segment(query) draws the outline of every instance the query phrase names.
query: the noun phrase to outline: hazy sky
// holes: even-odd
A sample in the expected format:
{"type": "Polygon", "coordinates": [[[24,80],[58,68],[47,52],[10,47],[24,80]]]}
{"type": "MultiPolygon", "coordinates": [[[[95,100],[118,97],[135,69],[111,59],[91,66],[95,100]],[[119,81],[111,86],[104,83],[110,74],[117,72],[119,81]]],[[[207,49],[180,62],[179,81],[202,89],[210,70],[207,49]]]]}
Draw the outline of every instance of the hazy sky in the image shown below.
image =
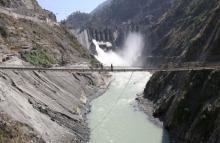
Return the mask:
{"type": "Polygon", "coordinates": [[[58,21],[62,20],[75,11],[90,12],[105,0],[37,0],[42,7],[55,13],[57,17],[58,21]]]}

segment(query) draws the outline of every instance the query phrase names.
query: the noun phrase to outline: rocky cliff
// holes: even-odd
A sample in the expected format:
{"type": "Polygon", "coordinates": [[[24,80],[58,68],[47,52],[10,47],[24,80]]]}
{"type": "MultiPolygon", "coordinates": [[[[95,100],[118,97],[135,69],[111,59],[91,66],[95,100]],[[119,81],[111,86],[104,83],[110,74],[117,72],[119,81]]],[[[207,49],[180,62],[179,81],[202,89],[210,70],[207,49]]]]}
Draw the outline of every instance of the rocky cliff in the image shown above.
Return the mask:
{"type": "Polygon", "coordinates": [[[146,86],[144,94],[144,98],[149,99],[155,103],[154,110],[154,116],[161,119],[164,123],[165,128],[169,131],[171,137],[174,142],[183,143],[193,143],[197,142],[210,143],[216,143],[220,142],[219,138],[220,128],[219,124],[220,118],[219,119],[220,111],[219,94],[220,88],[219,90],[220,82],[219,84],[220,73],[219,71],[211,70],[206,70],[202,71],[176,72],[162,72],[154,74],[150,81],[146,86]]]}
{"type": "MultiPolygon", "coordinates": [[[[155,25],[151,29],[150,40],[149,40],[152,46],[152,55],[155,57],[163,57],[166,62],[172,61],[176,61],[183,62],[181,61],[193,62],[197,61],[202,62],[214,62],[219,61],[218,50],[217,51],[219,34],[218,36],[218,30],[219,0],[207,1],[208,0],[195,1],[197,0],[189,1],[175,0],[172,7],[165,13],[159,19],[155,25]]],[[[159,62],[163,60],[158,60],[159,62]]]]}
{"type": "MultiPolygon", "coordinates": [[[[161,119],[164,123],[165,128],[169,131],[173,142],[184,143],[193,143],[197,142],[210,143],[216,143],[220,142],[219,137],[220,132],[219,121],[219,86],[219,70],[203,70],[199,71],[167,72],[161,72],[155,73],[147,85],[144,92],[144,100],[151,100],[154,104],[154,116],[161,119]]],[[[218,47],[219,31],[219,5],[220,1],[216,0],[211,1],[203,0],[198,1],[196,0],[187,1],[183,0],[175,0],[172,8],[169,9],[160,19],[157,24],[152,27],[151,40],[154,48],[152,53],[153,57],[162,57],[167,60],[153,59],[154,64],[171,62],[175,63],[190,62],[195,62],[206,63],[211,66],[211,64],[219,62],[219,51],[218,47]]]]}
{"type": "Polygon", "coordinates": [[[155,1],[149,0],[138,0],[134,1],[130,0],[109,0],[104,3],[99,9],[92,12],[92,19],[91,19],[89,24],[95,27],[101,28],[108,25],[111,26],[116,26],[125,23],[142,23],[146,22],[145,24],[155,21],[168,9],[171,5],[172,4],[170,0],[165,1],[161,0],[153,0],[155,1]]]}
{"type": "MultiPolygon", "coordinates": [[[[89,133],[85,119],[85,115],[89,110],[88,103],[93,97],[98,95],[105,87],[106,80],[104,75],[96,74],[86,74],[65,72],[32,71],[0,70],[0,142],[9,143],[25,143],[29,142],[40,143],[48,142],[49,143],[65,143],[69,142],[80,143],[84,143],[88,141],[89,133]]],[[[56,22],[54,17],[50,17],[49,12],[40,8],[35,0],[23,0],[19,1],[7,0],[1,0],[0,4],[0,66],[78,66],[92,66],[98,62],[90,55],[89,51],[82,47],[74,36],[67,29],[56,22]]]]}

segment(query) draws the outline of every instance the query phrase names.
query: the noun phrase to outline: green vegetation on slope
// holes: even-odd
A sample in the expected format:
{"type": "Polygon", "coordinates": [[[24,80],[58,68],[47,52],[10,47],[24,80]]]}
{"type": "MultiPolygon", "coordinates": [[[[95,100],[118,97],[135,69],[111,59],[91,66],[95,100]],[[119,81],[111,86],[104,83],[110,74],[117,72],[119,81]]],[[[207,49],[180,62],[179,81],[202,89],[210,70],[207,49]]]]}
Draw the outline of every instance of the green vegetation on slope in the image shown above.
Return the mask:
{"type": "Polygon", "coordinates": [[[38,50],[26,51],[22,53],[22,58],[23,58],[28,62],[34,65],[38,65],[49,66],[55,63],[55,62],[54,58],[49,55],[46,51],[41,49],[36,49],[38,50]]]}

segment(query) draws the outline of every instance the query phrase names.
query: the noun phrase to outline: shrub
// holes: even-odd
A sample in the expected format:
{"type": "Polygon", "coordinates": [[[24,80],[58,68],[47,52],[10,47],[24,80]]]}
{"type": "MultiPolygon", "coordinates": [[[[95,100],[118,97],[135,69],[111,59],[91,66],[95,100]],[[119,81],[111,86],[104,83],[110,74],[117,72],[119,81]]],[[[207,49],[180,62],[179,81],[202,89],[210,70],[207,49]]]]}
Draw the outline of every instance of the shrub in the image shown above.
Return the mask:
{"type": "Polygon", "coordinates": [[[28,62],[34,65],[38,65],[49,66],[55,63],[55,62],[54,58],[49,55],[47,54],[49,53],[45,53],[47,52],[41,49],[36,49],[38,50],[28,51],[23,52],[21,56],[28,62]]]}

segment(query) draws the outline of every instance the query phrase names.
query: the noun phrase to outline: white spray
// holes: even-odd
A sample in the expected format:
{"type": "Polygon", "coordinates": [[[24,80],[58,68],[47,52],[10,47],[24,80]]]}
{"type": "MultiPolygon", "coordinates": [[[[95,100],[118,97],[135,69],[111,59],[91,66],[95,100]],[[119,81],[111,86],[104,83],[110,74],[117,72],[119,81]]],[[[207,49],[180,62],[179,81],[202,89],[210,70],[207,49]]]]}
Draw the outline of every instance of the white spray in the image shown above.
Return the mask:
{"type": "Polygon", "coordinates": [[[126,65],[128,64],[124,62],[126,61],[116,53],[112,51],[105,52],[104,50],[100,48],[98,42],[95,40],[93,40],[93,44],[94,43],[96,47],[97,55],[95,56],[97,60],[98,60],[106,66],[110,66],[112,64],[115,66],[119,66],[126,65]]]}
{"type": "Polygon", "coordinates": [[[134,66],[135,62],[139,62],[138,61],[142,53],[142,51],[144,47],[144,41],[143,36],[139,33],[129,33],[129,34],[125,42],[123,47],[122,54],[123,59],[127,61],[128,65],[125,66],[134,66]]]}
{"type": "Polygon", "coordinates": [[[141,55],[144,45],[144,41],[143,36],[139,33],[129,33],[129,34],[126,40],[122,49],[122,50],[117,53],[113,51],[110,51],[106,52],[102,49],[99,46],[98,42],[95,40],[93,40],[94,45],[95,44],[98,55],[96,56],[95,57],[102,63],[107,66],[111,65],[112,64],[115,66],[134,66],[134,63],[138,61],[138,60],[141,55]]]}

